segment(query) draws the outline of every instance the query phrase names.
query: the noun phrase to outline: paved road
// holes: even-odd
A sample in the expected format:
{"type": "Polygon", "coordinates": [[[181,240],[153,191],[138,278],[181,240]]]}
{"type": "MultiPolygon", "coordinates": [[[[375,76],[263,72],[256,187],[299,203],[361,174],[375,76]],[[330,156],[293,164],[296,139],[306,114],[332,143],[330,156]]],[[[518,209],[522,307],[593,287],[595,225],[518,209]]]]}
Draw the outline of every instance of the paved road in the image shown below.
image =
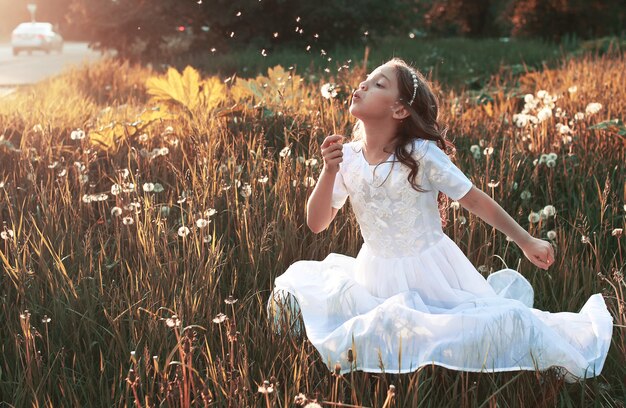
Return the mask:
{"type": "Polygon", "coordinates": [[[89,49],[87,43],[79,42],[65,42],[63,52],[60,54],[53,50],[49,55],[42,51],[33,51],[30,55],[26,52],[22,51],[18,56],[13,56],[10,43],[0,43],[0,97],[10,93],[19,85],[35,83],[47,77],[58,74],[65,68],[70,65],[79,65],[84,61],[95,61],[102,57],[103,53],[89,49]]]}

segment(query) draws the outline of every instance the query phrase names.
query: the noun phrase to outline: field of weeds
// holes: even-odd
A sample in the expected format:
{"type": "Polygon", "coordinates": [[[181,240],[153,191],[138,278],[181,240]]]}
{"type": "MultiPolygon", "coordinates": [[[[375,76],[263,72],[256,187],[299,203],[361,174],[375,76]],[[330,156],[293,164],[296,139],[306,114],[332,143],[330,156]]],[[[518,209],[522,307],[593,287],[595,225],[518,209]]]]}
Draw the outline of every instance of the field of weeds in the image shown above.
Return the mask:
{"type": "Polygon", "coordinates": [[[507,266],[519,270],[534,285],[536,309],[577,312],[589,296],[602,291],[615,323],[612,344],[602,374],[579,384],[569,384],[552,372],[470,373],[430,365],[408,375],[355,373],[334,376],[304,337],[274,334],[264,308],[274,279],[293,262],[304,259],[322,260],[330,251],[355,256],[363,242],[348,205],[327,230],[315,236],[306,226],[305,204],[322,167],[319,145],[332,132],[350,133],[353,121],[347,109],[351,92],[366,72],[356,63],[314,83],[288,67],[277,66],[252,79],[203,77],[191,67],[162,74],[111,59],[69,70],[59,76],[0,99],[0,321],[4,322],[0,339],[0,398],[11,406],[265,406],[286,407],[314,402],[324,406],[411,407],[581,406],[622,407],[626,392],[626,302],[624,228],[626,216],[625,152],[626,60],[623,53],[565,59],[560,67],[513,77],[495,75],[484,90],[458,93],[436,82],[442,122],[450,127],[448,138],[457,145],[456,164],[534,236],[555,244],[556,263],[546,272],[528,262],[517,245],[460,206],[451,206],[446,231],[484,275],[507,266]],[[323,84],[338,92],[321,94],[323,84]]]}

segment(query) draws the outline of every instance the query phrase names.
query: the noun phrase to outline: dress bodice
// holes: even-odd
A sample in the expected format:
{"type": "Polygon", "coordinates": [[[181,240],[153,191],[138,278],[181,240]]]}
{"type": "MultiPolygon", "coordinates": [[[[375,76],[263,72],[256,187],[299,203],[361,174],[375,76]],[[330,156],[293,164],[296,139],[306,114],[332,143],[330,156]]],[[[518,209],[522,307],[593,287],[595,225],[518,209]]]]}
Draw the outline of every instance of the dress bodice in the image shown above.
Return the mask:
{"type": "Polygon", "coordinates": [[[397,160],[394,153],[384,164],[372,165],[367,162],[362,151],[362,141],[358,140],[343,144],[343,159],[335,179],[332,202],[333,208],[341,208],[348,196],[359,225],[365,243],[373,253],[381,257],[390,258],[412,256],[436,243],[444,237],[437,202],[438,191],[442,191],[453,199],[459,199],[470,190],[472,183],[452,162],[449,158],[433,141],[420,139],[412,143],[413,149],[411,155],[420,163],[416,181],[426,192],[419,192],[412,188],[407,178],[410,171],[408,167],[397,160]]]}

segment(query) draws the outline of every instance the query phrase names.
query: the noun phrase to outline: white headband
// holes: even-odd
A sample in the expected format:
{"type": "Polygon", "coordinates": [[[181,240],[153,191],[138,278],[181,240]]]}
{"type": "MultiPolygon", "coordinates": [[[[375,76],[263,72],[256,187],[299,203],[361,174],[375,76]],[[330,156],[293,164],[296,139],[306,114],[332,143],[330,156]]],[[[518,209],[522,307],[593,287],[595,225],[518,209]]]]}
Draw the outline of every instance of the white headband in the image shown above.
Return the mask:
{"type": "Polygon", "coordinates": [[[418,87],[418,80],[416,75],[412,70],[411,73],[413,80],[413,94],[411,100],[409,101],[409,105],[412,105],[416,95],[416,91],[418,87]]]}

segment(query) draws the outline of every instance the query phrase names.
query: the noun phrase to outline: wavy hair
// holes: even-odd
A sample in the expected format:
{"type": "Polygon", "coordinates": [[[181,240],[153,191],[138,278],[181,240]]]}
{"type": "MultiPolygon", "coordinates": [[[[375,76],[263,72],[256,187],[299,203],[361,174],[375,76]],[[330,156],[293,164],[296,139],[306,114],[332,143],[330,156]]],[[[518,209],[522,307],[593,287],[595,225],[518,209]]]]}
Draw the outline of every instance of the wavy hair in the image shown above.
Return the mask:
{"type": "MultiPolygon", "coordinates": [[[[448,156],[453,157],[456,150],[454,144],[445,138],[448,128],[442,128],[438,121],[439,103],[426,78],[417,70],[408,65],[405,61],[399,58],[393,58],[385,63],[391,65],[395,68],[399,92],[399,99],[410,115],[400,121],[394,140],[394,153],[399,162],[411,168],[407,178],[412,188],[419,192],[429,191],[424,189],[415,181],[419,170],[419,164],[412,155],[412,149],[413,141],[421,139],[433,140],[448,156]],[[409,105],[413,92],[413,73],[418,78],[418,86],[413,103],[409,105]],[[451,150],[449,155],[447,149],[451,150]]],[[[449,198],[443,193],[439,192],[437,200],[443,228],[447,225],[447,209],[449,205],[449,198]]],[[[362,121],[358,118],[353,128],[353,141],[363,139],[362,121]]]]}

